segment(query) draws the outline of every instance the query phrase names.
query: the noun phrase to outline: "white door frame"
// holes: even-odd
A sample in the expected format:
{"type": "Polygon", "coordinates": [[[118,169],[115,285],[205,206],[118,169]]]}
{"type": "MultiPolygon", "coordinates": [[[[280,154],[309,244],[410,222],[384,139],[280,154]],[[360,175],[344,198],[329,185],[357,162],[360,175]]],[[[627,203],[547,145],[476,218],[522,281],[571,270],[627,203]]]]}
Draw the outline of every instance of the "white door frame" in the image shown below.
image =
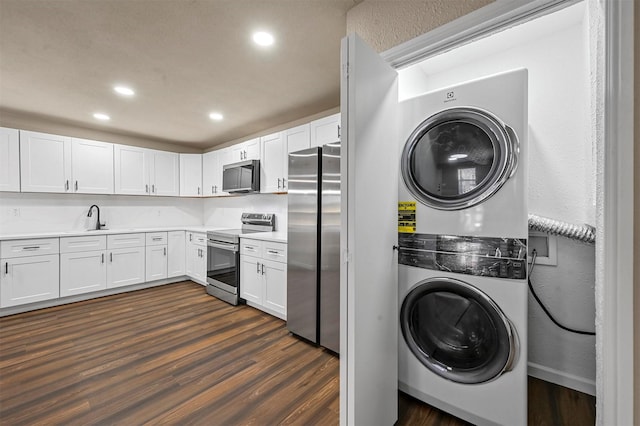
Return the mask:
{"type": "MultiPolygon", "coordinates": [[[[600,10],[603,16],[598,18],[603,26],[603,42],[604,60],[600,93],[603,99],[603,112],[602,123],[596,125],[603,141],[597,149],[597,187],[596,218],[597,234],[596,257],[596,369],[597,425],[633,425],[634,384],[633,380],[633,228],[633,186],[634,166],[633,107],[634,85],[633,28],[634,2],[626,0],[586,0],[592,10],[600,10]]],[[[509,27],[564,8],[580,0],[498,0],[493,3],[407,42],[382,53],[382,57],[397,68],[405,67],[509,27]]]]}

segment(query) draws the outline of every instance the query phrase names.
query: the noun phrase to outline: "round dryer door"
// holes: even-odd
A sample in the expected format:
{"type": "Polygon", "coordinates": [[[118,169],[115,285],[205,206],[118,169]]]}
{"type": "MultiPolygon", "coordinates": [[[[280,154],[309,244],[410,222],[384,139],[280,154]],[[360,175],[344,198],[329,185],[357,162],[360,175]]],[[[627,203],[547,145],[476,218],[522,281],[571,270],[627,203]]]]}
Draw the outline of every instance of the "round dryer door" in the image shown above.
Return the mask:
{"type": "Polygon", "coordinates": [[[408,294],[403,302],[400,315],[400,321],[403,337],[409,348],[419,361],[436,374],[451,381],[468,384],[481,383],[493,380],[513,366],[518,351],[517,336],[510,322],[491,298],[475,287],[462,281],[448,278],[431,278],[421,282],[408,294]]]}
{"type": "Polygon", "coordinates": [[[467,208],[480,203],[497,192],[514,172],[517,166],[518,144],[514,131],[488,112],[477,108],[464,107],[444,110],[426,119],[413,131],[405,145],[402,155],[401,164],[402,177],[410,192],[421,202],[428,206],[443,210],[457,210],[467,208]]]}

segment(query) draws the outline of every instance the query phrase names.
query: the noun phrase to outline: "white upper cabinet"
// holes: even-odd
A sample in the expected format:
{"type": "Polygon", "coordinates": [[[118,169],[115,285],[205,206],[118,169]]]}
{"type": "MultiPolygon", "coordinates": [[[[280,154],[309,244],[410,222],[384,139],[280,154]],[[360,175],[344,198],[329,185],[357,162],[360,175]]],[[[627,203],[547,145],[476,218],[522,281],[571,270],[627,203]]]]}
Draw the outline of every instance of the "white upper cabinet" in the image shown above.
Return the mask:
{"type": "Polygon", "coordinates": [[[227,148],[208,152],[203,155],[203,196],[215,196],[228,195],[228,193],[222,191],[222,173],[225,162],[231,151],[227,148]]]}
{"type": "Polygon", "coordinates": [[[310,148],[310,124],[307,123],[303,125],[292,128],[285,131],[285,141],[287,150],[287,154],[293,152],[305,149],[310,148]]]}
{"type": "Polygon", "coordinates": [[[149,172],[150,194],[161,196],[180,196],[180,155],[177,153],[154,150],[148,150],[149,166],[149,172]]]}
{"type": "Polygon", "coordinates": [[[19,146],[19,134],[17,129],[4,128],[0,127],[0,191],[5,191],[20,192],[20,169],[19,146]]]}
{"type": "Polygon", "coordinates": [[[255,160],[260,159],[260,138],[256,138],[232,146],[230,147],[231,155],[229,159],[229,163],[232,163],[249,160],[255,160]]]}
{"type": "Polygon", "coordinates": [[[73,192],[78,193],[101,194],[114,194],[113,144],[84,139],[72,138],[71,149],[71,158],[73,185],[73,192]]]}
{"type": "Polygon", "coordinates": [[[202,154],[180,154],[180,196],[202,196],[202,154]]]}
{"type": "Polygon", "coordinates": [[[21,130],[20,137],[21,191],[26,192],[48,192],[69,193],[73,192],[71,170],[71,138],[62,136],[21,130]]]}
{"type": "Polygon", "coordinates": [[[284,191],[285,173],[285,157],[286,155],[285,142],[282,131],[261,138],[262,151],[261,174],[261,192],[271,193],[284,191]]]}
{"type": "Polygon", "coordinates": [[[115,194],[136,195],[149,195],[149,172],[148,168],[149,164],[147,150],[143,148],[116,144],[114,147],[114,158],[115,190],[115,194]]]}
{"type": "Polygon", "coordinates": [[[115,194],[141,195],[178,196],[180,175],[179,170],[179,154],[175,153],[123,145],[114,145],[115,194]]]}
{"type": "Polygon", "coordinates": [[[341,124],[341,114],[339,113],[317,120],[310,122],[310,146],[321,146],[327,143],[340,142],[341,132],[340,126],[341,124]]]}

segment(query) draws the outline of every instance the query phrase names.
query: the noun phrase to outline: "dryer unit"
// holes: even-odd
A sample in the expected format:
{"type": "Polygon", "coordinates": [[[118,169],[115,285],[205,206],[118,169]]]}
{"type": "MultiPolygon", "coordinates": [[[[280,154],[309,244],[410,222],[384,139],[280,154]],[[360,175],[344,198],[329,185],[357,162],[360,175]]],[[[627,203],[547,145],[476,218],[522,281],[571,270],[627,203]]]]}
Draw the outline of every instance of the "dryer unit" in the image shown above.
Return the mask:
{"type": "Polygon", "coordinates": [[[399,287],[399,388],[417,398],[475,424],[525,425],[527,421],[527,328],[526,239],[528,235],[526,190],[527,185],[527,70],[515,70],[443,89],[400,103],[403,125],[401,166],[402,178],[399,184],[399,249],[398,253],[399,287]]]}
{"type": "Polygon", "coordinates": [[[417,201],[416,212],[417,232],[443,234],[526,238],[528,233],[526,195],[527,163],[527,71],[522,69],[468,82],[454,87],[438,90],[400,103],[402,119],[401,172],[402,178],[399,187],[399,201],[417,201]]]}

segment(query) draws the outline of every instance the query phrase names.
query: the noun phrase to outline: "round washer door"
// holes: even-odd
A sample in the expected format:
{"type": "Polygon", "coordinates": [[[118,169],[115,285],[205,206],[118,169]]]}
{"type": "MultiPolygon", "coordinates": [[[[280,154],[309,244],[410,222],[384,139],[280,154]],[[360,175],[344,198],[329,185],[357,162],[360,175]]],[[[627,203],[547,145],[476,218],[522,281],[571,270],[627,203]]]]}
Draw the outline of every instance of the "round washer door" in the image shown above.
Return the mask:
{"type": "Polygon", "coordinates": [[[517,168],[518,142],[514,131],[489,112],[477,108],[461,107],[442,111],[424,120],[410,135],[403,150],[401,161],[401,173],[408,190],[423,204],[441,210],[457,210],[467,208],[480,203],[497,192],[517,168]]]}
{"type": "Polygon", "coordinates": [[[411,351],[423,365],[436,374],[451,381],[468,384],[482,383],[495,379],[504,372],[510,370],[515,362],[518,351],[517,335],[511,323],[491,298],[474,286],[459,280],[448,278],[432,278],[420,282],[409,293],[404,300],[401,308],[400,319],[401,328],[404,339],[411,351]]]}

